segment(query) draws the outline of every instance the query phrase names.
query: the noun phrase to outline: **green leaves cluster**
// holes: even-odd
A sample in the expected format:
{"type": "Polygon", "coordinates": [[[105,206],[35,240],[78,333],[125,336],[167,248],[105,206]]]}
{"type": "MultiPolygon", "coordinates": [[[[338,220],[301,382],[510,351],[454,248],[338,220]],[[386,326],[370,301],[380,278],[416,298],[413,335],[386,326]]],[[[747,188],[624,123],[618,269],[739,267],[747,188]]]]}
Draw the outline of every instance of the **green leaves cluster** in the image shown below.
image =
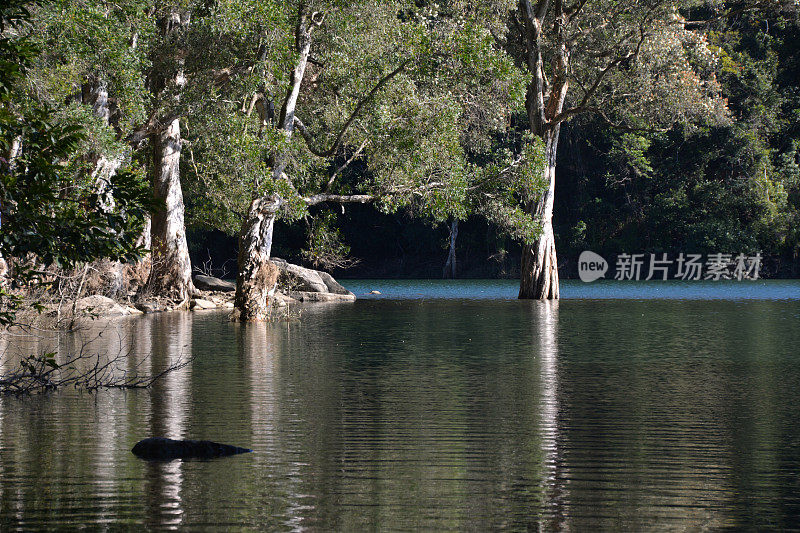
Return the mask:
{"type": "MultiPolygon", "coordinates": [[[[286,200],[281,216],[290,221],[310,215],[301,198],[319,193],[372,195],[381,211],[390,212],[400,209],[436,221],[482,212],[504,222],[504,229],[519,224],[526,239],[535,234],[535,222],[518,207],[523,198],[535,197],[537,189],[531,182],[541,158],[531,158],[529,176],[520,167],[497,180],[486,177],[508,157],[505,153],[492,154],[496,138],[507,135],[512,114],[522,111],[525,89],[524,77],[505,52],[498,48],[488,29],[504,13],[457,3],[426,6],[416,2],[363,0],[356,2],[284,2],[270,8],[266,19],[245,9],[247,1],[215,3],[213,20],[198,20],[187,40],[202,39],[205,46],[186,60],[193,82],[183,97],[190,103],[187,136],[192,150],[191,165],[184,164],[192,221],[234,233],[252,194],[276,191],[286,200]],[[305,141],[297,131],[288,142],[272,121],[264,127],[250,105],[255,94],[274,105],[277,116],[296,62],[294,35],[300,10],[323,12],[325,21],[313,33],[311,59],[307,66],[297,109],[312,141],[305,141]],[[269,173],[271,158],[277,153],[289,154],[288,179],[273,183],[269,173]],[[333,146],[345,126],[339,151],[323,158],[313,153],[333,146]],[[221,69],[238,72],[222,85],[212,82],[221,69]],[[379,80],[399,69],[377,92],[372,92],[379,80]]],[[[522,145],[513,148],[518,159],[522,145]]]]}
{"type": "MultiPolygon", "coordinates": [[[[46,102],[35,99],[26,90],[27,77],[35,68],[39,49],[28,35],[30,14],[25,4],[19,2],[2,10],[3,37],[0,41],[0,88],[0,153],[4,154],[0,166],[0,255],[6,258],[24,258],[33,253],[41,264],[70,267],[80,262],[103,258],[127,261],[138,258],[140,251],[134,243],[141,232],[145,215],[153,206],[147,186],[132,172],[120,172],[100,190],[84,157],[87,135],[81,125],[56,113],[46,102]],[[109,194],[114,197],[114,206],[110,207],[105,200],[109,194]]],[[[2,322],[9,323],[13,318],[13,310],[20,302],[4,291],[3,302],[11,311],[3,315],[2,322]]],[[[22,280],[34,273],[23,269],[15,275],[22,280]]]]}

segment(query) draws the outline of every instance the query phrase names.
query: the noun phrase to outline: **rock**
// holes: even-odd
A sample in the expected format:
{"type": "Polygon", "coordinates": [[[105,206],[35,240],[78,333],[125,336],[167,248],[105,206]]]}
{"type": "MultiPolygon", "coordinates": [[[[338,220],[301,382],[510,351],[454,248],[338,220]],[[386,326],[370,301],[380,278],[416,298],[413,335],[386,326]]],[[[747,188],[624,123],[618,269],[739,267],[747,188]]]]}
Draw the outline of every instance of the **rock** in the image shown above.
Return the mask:
{"type": "Polygon", "coordinates": [[[290,291],[289,295],[296,300],[302,302],[353,302],[357,299],[353,293],[345,294],[328,293],[305,291],[290,291]]]}
{"type": "Polygon", "coordinates": [[[212,276],[200,275],[194,275],[193,280],[194,284],[197,289],[209,291],[232,292],[236,290],[236,286],[235,283],[223,280],[212,276]]]}
{"type": "Polygon", "coordinates": [[[196,458],[207,459],[252,452],[253,450],[210,441],[184,440],[177,440],[160,437],[142,439],[132,448],[132,453],[143,459],[167,461],[177,459],[196,458]]]}
{"type": "Polygon", "coordinates": [[[153,313],[158,312],[163,309],[155,303],[151,302],[136,302],[135,305],[136,308],[143,313],[153,313]]]}
{"type": "Polygon", "coordinates": [[[354,301],[356,296],[338,283],[330,274],[288,263],[284,259],[274,258],[270,260],[281,270],[278,282],[280,287],[287,289],[292,297],[298,299],[294,294],[305,293],[314,293],[339,295],[345,298],[315,299],[306,299],[301,301],[354,301]]]}
{"type": "Polygon", "coordinates": [[[216,303],[208,300],[196,298],[191,300],[190,305],[190,309],[197,310],[215,309],[218,307],[216,303]]]}
{"type": "Polygon", "coordinates": [[[101,295],[96,294],[79,299],[76,304],[75,308],[77,313],[88,315],[95,315],[101,317],[125,316],[139,312],[130,308],[122,306],[112,299],[101,295]]]}

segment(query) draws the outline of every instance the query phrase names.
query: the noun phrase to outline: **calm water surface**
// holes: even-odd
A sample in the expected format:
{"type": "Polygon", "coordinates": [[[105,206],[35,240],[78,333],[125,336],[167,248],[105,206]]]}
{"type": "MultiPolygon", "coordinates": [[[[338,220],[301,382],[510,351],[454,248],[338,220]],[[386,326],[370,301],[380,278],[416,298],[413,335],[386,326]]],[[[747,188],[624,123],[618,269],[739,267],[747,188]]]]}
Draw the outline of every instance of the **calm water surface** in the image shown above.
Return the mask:
{"type": "Polygon", "coordinates": [[[379,290],[382,294],[347,304],[304,308],[301,322],[245,326],[229,322],[224,312],[175,313],[120,320],[105,329],[57,340],[63,354],[88,340],[95,351],[131,350],[131,365],[142,364],[155,371],[190,353],[197,357],[191,365],[166,377],[150,390],[83,393],[68,391],[41,396],[0,398],[0,530],[82,527],[115,529],[142,526],[196,530],[525,530],[644,530],[800,528],[800,282],[762,282],[750,284],[565,284],[560,303],[516,302],[514,282],[344,282],[358,294],[379,290]],[[210,439],[253,448],[255,453],[211,461],[142,462],[129,452],[136,440],[152,435],[210,439]]]}

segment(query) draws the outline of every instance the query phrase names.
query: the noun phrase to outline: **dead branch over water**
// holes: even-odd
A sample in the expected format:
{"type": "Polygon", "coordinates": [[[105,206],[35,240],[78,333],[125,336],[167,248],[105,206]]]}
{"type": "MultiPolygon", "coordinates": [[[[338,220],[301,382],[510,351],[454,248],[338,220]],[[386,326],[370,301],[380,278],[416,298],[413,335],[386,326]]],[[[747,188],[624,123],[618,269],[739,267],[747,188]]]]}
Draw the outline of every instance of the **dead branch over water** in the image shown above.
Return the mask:
{"type": "MultiPolygon", "coordinates": [[[[194,360],[194,356],[182,355],[159,370],[152,370],[153,354],[136,355],[132,347],[119,349],[113,354],[104,353],[92,347],[109,329],[105,328],[91,340],[81,340],[79,350],[61,356],[57,350],[38,350],[36,355],[14,355],[23,353],[24,348],[9,342],[9,337],[16,335],[22,338],[24,343],[43,339],[27,330],[20,333],[6,331],[0,334],[8,348],[0,356],[0,381],[0,394],[23,394],[40,393],[69,388],[92,392],[102,389],[139,389],[148,388],[165,375],[184,368],[194,360]]],[[[117,332],[116,344],[123,345],[123,336],[117,332]]]]}

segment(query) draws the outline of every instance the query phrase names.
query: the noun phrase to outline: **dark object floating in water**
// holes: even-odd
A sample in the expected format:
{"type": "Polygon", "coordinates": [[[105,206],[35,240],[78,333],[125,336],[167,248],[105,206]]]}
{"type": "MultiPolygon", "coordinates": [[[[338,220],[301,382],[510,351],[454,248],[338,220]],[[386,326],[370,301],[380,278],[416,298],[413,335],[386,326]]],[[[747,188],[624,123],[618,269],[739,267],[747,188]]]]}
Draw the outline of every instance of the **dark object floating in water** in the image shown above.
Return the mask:
{"type": "Polygon", "coordinates": [[[204,440],[177,440],[160,437],[142,439],[133,448],[131,452],[140,458],[151,460],[168,460],[192,458],[208,459],[252,452],[253,450],[204,440]]]}

